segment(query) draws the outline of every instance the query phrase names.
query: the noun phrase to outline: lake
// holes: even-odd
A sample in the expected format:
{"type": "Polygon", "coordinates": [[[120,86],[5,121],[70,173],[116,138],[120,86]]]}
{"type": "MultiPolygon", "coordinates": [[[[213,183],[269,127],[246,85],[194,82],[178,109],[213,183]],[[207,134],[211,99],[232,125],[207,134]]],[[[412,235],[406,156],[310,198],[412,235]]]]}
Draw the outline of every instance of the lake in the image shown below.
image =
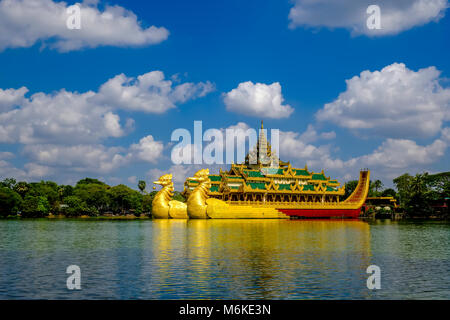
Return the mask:
{"type": "Polygon", "coordinates": [[[305,220],[154,220],[111,221],[56,219],[37,219],[33,220],[0,220],[0,299],[450,299],[450,222],[373,221],[305,220]],[[78,265],[81,270],[81,290],[68,290],[66,284],[68,265],[78,265]],[[366,270],[369,265],[377,265],[381,271],[381,290],[368,290],[366,283],[369,275],[366,270]]]}

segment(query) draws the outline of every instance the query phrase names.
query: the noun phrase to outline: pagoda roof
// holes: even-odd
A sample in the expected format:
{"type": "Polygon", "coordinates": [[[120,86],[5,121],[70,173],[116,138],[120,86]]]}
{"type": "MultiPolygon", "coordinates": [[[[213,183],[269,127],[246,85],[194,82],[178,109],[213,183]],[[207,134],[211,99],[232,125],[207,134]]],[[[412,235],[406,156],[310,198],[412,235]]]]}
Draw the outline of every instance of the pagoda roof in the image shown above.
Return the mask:
{"type": "Polygon", "coordinates": [[[264,183],[254,183],[250,182],[246,184],[249,185],[252,189],[256,189],[265,190],[266,188],[266,184],[264,183]]]}
{"type": "Polygon", "coordinates": [[[313,173],[312,176],[311,180],[325,180],[323,181],[327,180],[324,174],[322,173],[318,173],[320,174],[313,173]]]}
{"type": "Polygon", "coordinates": [[[209,175],[210,180],[213,181],[221,181],[222,177],[219,175],[209,175]]]}
{"type": "Polygon", "coordinates": [[[292,169],[292,170],[295,174],[297,176],[310,176],[310,173],[305,169],[292,169]]]}

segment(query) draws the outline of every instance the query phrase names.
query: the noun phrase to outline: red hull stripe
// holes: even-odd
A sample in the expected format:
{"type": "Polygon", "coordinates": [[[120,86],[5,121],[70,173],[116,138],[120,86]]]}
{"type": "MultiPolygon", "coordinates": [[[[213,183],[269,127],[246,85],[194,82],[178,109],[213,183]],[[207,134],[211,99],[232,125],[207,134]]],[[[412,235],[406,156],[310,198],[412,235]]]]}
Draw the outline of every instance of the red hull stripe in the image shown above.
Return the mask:
{"type": "Polygon", "coordinates": [[[314,218],[312,217],[325,218],[337,217],[344,218],[357,218],[360,214],[361,208],[357,209],[276,209],[279,211],[287,215],[297,217],[303,217],[314,218]]]}

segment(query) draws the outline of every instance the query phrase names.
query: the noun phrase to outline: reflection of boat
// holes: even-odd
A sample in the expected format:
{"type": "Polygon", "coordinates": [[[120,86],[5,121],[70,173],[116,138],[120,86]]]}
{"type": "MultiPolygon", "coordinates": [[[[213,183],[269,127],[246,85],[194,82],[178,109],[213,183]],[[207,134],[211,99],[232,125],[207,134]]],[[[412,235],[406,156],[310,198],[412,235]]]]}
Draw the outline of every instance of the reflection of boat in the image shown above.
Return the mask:
{"type": "Polygon", "coordinates": [[[214,291],[219,299],[285,299],[310,298],[316,294],[316,287],[333,292],[333,287],[340,282],[356,288],[362,287],[361,294],[367,293],[365,271],[371,261],[370,236],[370,227],[368,223],[358,220],[321,220],[317,219],[288,221],[284,220],[270,220],[196,219],[187,222],[187,233],[189,265],[188,269],[196,286],[209,288],[214,291]],[[212,278],[219,289],[211,288],[212,278]]]}
{"type": "Polygon", "coordinates": [[[345,218],[357,218],[368,194],[370,174],[369,170],[361,171],[358,185],[352,194],[342,202],[340,198],[345,192],[345,186],[339,187],[339,182],[326,177],[323,171],[319,173],[309,172],[306,166],[302,169],[292,168],[290,164],[277,159],[270,146],[262,130],[257,144],[251,153],[247,155],[245,163],[232,165],[230,171],[220,171],[220,175],[210,175],[208,169],[201,170],[185,182],[184,196],[188,197],[187,206],[187,213],[190,218],[284,218],[295,217],[318,218],[328,218],[332,217],[345,218]],[[278,167],[273,167],[274,160],[278,163],[278,167]],[[253,157],[257,158],[257,162],[251,161],[253,157]]]}

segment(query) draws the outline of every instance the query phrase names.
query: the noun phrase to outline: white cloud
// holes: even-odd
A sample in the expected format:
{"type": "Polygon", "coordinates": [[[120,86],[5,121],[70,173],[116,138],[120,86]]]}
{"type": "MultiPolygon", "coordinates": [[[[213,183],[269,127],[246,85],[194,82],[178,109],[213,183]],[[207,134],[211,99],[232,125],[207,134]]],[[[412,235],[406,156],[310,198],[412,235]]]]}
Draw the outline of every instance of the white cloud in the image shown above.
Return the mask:
{"type": "Polygon", "coordinates": [[[380,71],[363,71],[360,75],[346,81],[347,85],[346,91],[342,92],[336,100],[325,105],[316,115],[319,121],[330,121],[342,127],[364,131],[382,136],[400,138],[423,137],[430,137],[436,135],[441,129],[444,122],[450,120],[450,89],[442,87],[439,83],[440,72],[434,67],[423,68],[416,72],[409,69],[403,64],[395,63],[384,68],[380,71]]]}
{"type": "Polygon", "coordinates": [[[66,11],[69,6],[66,2],[56,2],[49,0],[1,0],[0,5],[0,51],[6,48],[12,48],[29,47],[40,41],[49,46],[63,52],[101,46],[117,46],[121,47],[150,45],[159,43],[167,39],[169,34],[168,30],[162,27],[151,26],[145,29],[138,20],[134,13],[118,5],[111,6],[106,5],[103,11],[99,10],[96,5],[88,2],[78,4],[81,9],[81,30],[70,30],[65,23],[70,16],[66,11]]]}
{"type": "Polygon", "coordinates": [[[20,169],[16,167],[11,163],[0,159],[0,180],[7,178],[14,178],[19,181],[21,180],[30,181],[33,179],[41,179],[46,176],[50,173],[50,168],[46,166],[39,165],[34,163],[27,163],[24,165],[24,169],[20,169]]]}
{"type": "MultiPolygon", "coordinates": [[[[20,107],[0,114],[0,142],[9,143],[19,142],[24,144],[37,143],[62,143],[66,144],[83,143],[91,143],[107,137],[119,137],[124,135],[126,130],[120,124],[118,115],[114,114],[106,107],[93,104],[89,99],[96,95],[93,91],[81,94],[74,92],[69,92],[64,89],[53,94],[37,93],[28,98],[22,97],[22,103],[20,107]]],[[[27,90],[22,90],[23,94],[27,90]]]]}
{"type": "Polygon", "coordinates": [[[24,100],[24,95],[28,92],[28,88],[22,87],[18,89],[5,89],[7,90],[0,89],[0,112],[5,112],[10,110],[14,107],[20,105],[24,100]]]}
{"type": "Polygon", "coordinates": [[[151,163],[156,163],[162,155],[164,147],[163,143],[159,141],[154,140],[153,136],[149,135],[141,139],[138,144],[132,144],[130,148],[130,152],[134,154],[138,159],[151,163]]]}
{"type": "Polygon", "coordinates": [[[443,17],[449,5],[447,0],[380,0],[375,2],[371,1],[349,0],[296,0],[294,6],[290,11],[289,16],[291,29],[298,26],[314,27],[343,28],[351,30],[353,35],[382,36],[396,34],[414,27],[423,25],[433,21],[437,21],[443,17]],[[381,13],[381,29],[377,30],[372,30],[368,29],[366,23],[367,19],[370,15],[366,13],[368,6],[374,4],[379,5],[381,13]]]}
{"type": "Polygon", "coordinates": [[[289,160],[294,164],[301,167],[307,164],[309,169],[316,170],[325,169],[330,172],[336,174],[336,178],[343,180],[348,180],[350,172],[353,179],[357,178],[357,174],[360,168],[368,167],[378,178],[382,178],[388,182],[393,178],[398,176],[406,172],[418,172],[424,170],[430,170],[430,165],[438,161],[444,156],[446,151],[450,145],[450,128],[444,128],[441,132],[440,138],[436,139],[428,145],[419,145],[415,141],[407,139],[396,139],[388,138],[378,147],[368,154],[341,159],[333,153],[334,149],[329,145],[315,145],[307,142],[309,137],[307,133],[309,130],[302,134],[294,132],[280,132],[280,151],[282,159],[289,160]]]}
{"type": "Polygon", "coordinates": [[[29,145],[24,147],[24,154],[34,162],[43,165],[50,166],[57,170],[57,168],[64,168],[73,172],[82,172],[107,173],[130,162],[130,156],[127,156],[122,148],[112,147],[109,148],[102,145],[76,145],[72,146],[58,145],[52,145],[46,144],[44,145],[29,145]]]}
{"type": "Polygon", "coordinates": [[[388,139],[382,143],[382,145],[369,155],[363,156],[352,161],[361,162],[370,167],[382,166],[390,168],[406,168],[412,165],[428,164],[435,162],[438,158],[442,157],[448,145],[443,140],[438,139],[429,145],[423,146],[418,145],[415,141],[404,139],[388,139]]]}
{"type": "Polygon", "coordinates": [[[251,116],[255,116],[269,118],[286,118],[290,116],[294,110],[290,105],[283,105],[284,99],[281,92],[281,87],[280,83],[276,82],[269,85],[261,83],[254,83],[250,81],[239,83],[238,87],[224,94],[224,102],[228,111],[232,111],[238,113],[251,116]]]}
{"type": "Polygon", "coordinates": [[[336,161],[331,161],[330,152],[330,145],[325,145],[317,146],[310,143],[312,141],[309,133],[311,129],[309,128],[302,134],[290,131],[286,132],[280,131],[280,158],[287,160],[294,161],[303,167],[305,164],[312,165],[322,161],[322,166],[328,168],[335,168],[342,165],[339,163],[333,163],[336,161]]]}
{"type": "Polygon", "coordinates": [[[336,137],[336,133],[334,131],[318,133],[312,124],[308,125],[307,130],[300,136],[300,140],[306,143],[312,142],[316,141],[320,139],[327,140],[333,139],[336,137]]]}
{"type": "Polygon", "coordinates": [[[136,78],[127,77],[123,74],[118,75],[111,79],[101,86],[99,93],[94,100],[103,104],[118,108],[135,111],[141,111],[151,113],[163,113],[172,108],[175,108],[175,103],[183,103],[189,100],[204,96],[208,93],[214,90],[214,86],[209,82],[191,83],[185,83],[172,87],[172,81],[166,80],[162,71],[153,71],[139,76],[136,78]]]}
{"type": "Polygon", "coordinates": [[[26,145],[23,150],[24,154],[35,163],[51,167],[55,169],[60,168],[74,172],[109,173],[123,166],[136,162],[142,161],[155,164],[162,157],[163,143],[159,141],[155,141],[152,135],[144,137],[136,144],[132,144],[128,149],[121,147],[109,147],[99,144],[62,145],[54,144],[38,144],[26,145]]]}
{"type": "Polygon", "coordinates": [[[14,154],[10,152],[0,152],[0,160],[9,159],[14,158],[14,154]]]}
{"type": "Polygon", "coordinates": [[[153,71],[140,76],[135,80],[122,74],[107,81],[100,89],[99,93],[89,91],[84,93],[70,92],[63,89],[55,93],[49,94],[41,92],[33,94],[30,98],[25,97],[28,88],[0,90],[0,142],[30,144],[30,143],[49,144],[61,143],[66,144],[94,143],[109,137],[122,137],[132,130],[134,125],[134,119],[128,119],[121,125],[120,116],[112,111],[118,108],[149,112],[160,113],[174,107],[177,103],[203,96],[214,88],[209,82],[203,83],[185,83],[172,88],[171,81],[165,81],[163,72],[153,71]],[[17,104],[18,108],[10,109],[17,104]],[[124,81],[127,85],[123,86],[124,81]]]}

